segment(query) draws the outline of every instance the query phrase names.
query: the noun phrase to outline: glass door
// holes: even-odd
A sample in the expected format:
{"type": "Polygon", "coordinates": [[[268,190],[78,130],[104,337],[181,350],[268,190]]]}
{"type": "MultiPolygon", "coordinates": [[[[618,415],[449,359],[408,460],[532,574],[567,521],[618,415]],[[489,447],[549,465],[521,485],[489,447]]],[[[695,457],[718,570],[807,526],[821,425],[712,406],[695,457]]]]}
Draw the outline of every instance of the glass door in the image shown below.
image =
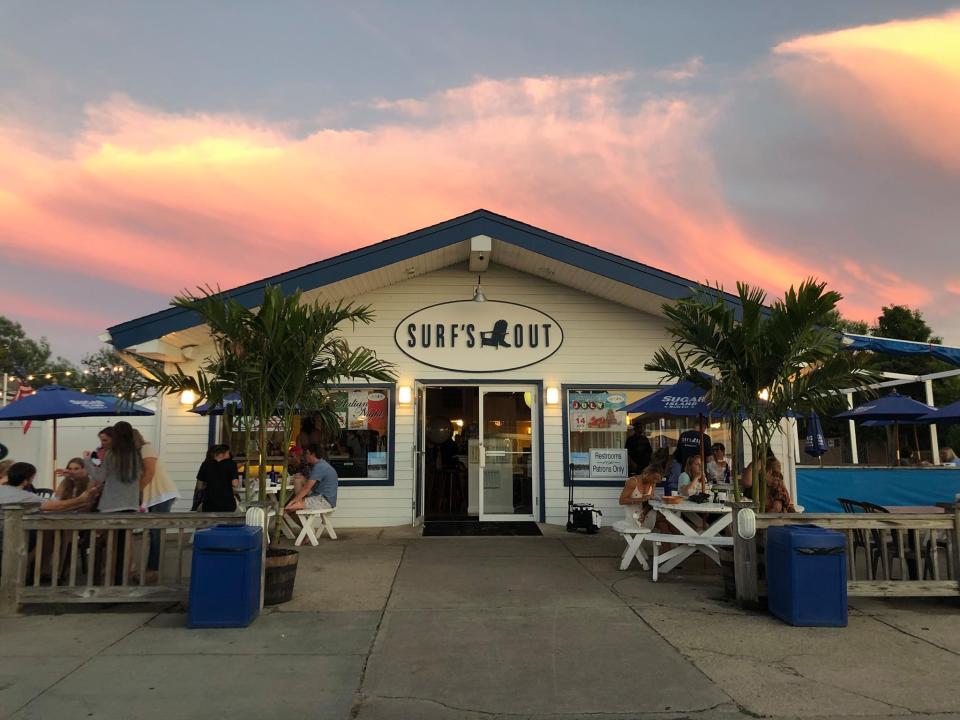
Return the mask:
{"type": "Polygon", "coordinates": [[[423,521],[425,499],[424,495],[425,485],[424,481],[425,469],[425,423],[426,403],[425,388],[417,383],[415,390],[414,409],[414,419],[415,427],[413,453],[414,474],[415,476],[413,506],[413,525],[421,525],[423,521]]]}
{"type": "Polygon", "coordinates": [[[535,387],[481,387],[479,420],[480,480],[480,521],[532,520],[539,500],[534,489],[540,486],[536,481],[538,465],[536,456],[539,429],[533,419],[537,414],[535,410],[539,397],[535,387]]]}

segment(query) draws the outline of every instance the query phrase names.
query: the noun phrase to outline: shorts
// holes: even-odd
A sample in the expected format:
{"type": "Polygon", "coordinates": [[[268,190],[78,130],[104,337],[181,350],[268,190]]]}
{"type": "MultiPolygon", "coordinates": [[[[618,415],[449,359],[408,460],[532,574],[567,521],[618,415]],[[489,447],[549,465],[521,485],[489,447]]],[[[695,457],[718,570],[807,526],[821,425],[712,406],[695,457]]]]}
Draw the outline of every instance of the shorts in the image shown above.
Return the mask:
{"type": "Polygon", "coordinates": [[[305,508],[311,510],[332,509],[332,507],[324,496],[317,494],[309,495],[304,499],[305,508]]]}

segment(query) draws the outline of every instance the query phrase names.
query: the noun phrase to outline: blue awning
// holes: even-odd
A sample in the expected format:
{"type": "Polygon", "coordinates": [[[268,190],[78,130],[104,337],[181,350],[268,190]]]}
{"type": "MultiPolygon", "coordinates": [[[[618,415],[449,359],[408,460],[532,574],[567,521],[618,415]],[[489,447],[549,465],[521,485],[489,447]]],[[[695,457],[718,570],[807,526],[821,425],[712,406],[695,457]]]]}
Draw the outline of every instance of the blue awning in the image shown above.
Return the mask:
{"type": "Polygon", "coordinates": [[[842,339],[844,348],[851,350],[865,350],[888,355],[906,356],[929,355],[957,367],[960,367],[960,348],[947,347],[942,345],[844,333],[842,339]]]}

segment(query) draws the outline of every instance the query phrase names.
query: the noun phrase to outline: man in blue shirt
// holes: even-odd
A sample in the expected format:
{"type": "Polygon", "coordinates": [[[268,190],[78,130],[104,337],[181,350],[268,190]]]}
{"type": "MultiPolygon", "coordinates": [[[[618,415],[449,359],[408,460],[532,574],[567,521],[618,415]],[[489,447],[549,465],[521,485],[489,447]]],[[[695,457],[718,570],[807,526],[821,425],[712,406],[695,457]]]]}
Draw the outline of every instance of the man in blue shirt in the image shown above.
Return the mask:
{"type": "Polygon", "coordinates": [[[309,477],[305,477],[300,474],[294,476],[295,494],[285,509],[289,511],[304,509],[329,509],[336,506],[337,498],[338,477],[336,471],[322,456],[322,452],[317,444],[313,443],[306,445],[304,459],[311,467],[309,477]]]}

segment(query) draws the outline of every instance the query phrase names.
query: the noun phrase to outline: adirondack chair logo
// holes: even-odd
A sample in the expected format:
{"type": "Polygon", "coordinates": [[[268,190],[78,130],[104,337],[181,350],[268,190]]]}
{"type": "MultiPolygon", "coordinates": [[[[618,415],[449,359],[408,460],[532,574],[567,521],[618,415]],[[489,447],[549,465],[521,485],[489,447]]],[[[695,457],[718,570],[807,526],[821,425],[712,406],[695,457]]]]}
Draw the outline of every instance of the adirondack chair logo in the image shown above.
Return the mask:
{"type": "Polygon", "coordinates": [[[490,346],[497,348],[503,347],[508,348],[513,347],[507,342],[508,322],[504,319],[500,319],[495,322],[492,330],[488,331],[481,331],[481,347],[490,346]]]}

